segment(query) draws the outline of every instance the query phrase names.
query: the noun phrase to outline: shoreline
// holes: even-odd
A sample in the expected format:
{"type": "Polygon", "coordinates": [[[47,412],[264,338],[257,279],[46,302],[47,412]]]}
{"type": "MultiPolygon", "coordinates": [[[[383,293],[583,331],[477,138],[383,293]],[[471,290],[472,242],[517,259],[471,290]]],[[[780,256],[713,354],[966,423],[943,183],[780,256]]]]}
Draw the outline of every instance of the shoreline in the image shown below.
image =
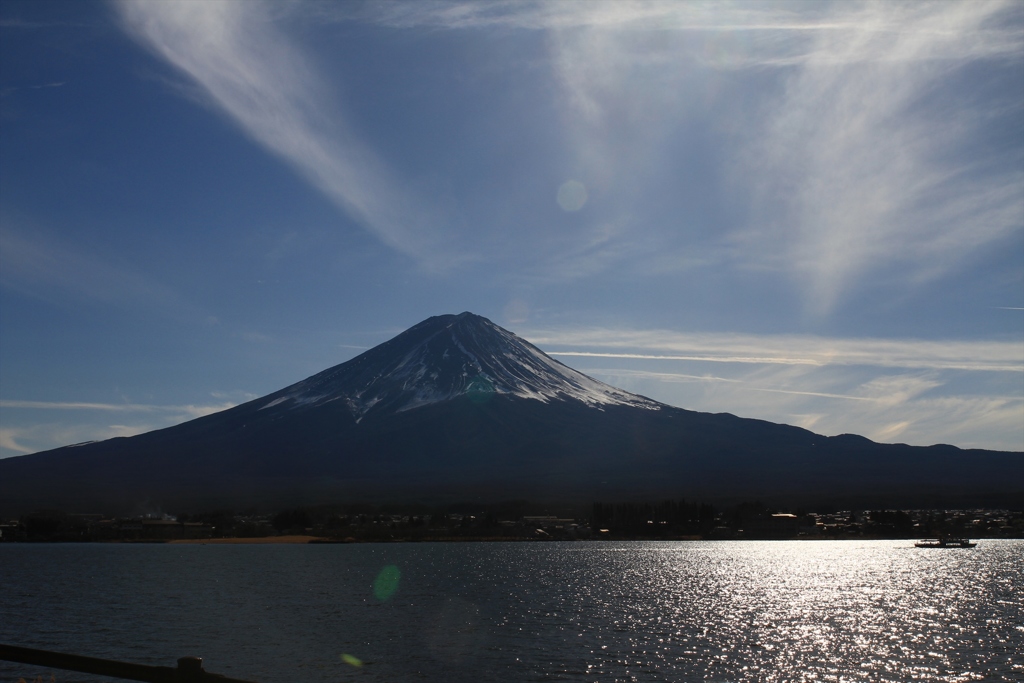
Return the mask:
{"type": "MultiPolygon", "coordinates": [[[[331,545],[381,543],[536,543],[569,542],[692,542],[700,541],[737,542],[749,541],[766,542],[826,542],[839,541],[846,542],[869,541],[919,541],[922,537],[804,537],[782,538],[703,538],[690,536],[673,538],[625,537],[581,538],[534,538],[491,536],[446,536],[415,538],[337,538],[309,535],[286,535],[261,537],[232,537],[197,539],[144,539],[122,540],[31,540],[6,541],[0,545],[12,544],[87,543],[141,545],[314,545],[331,545]]],[[[970,536],[971,540],[980,541],[1003,540],[1023,540],[1019,537],[970,536]]]]}
{"type": "Polygon", "coordinates": [[[320,543],[336,543],[340,542],[323,537],[308,535],[287,535],[283,536],[253,537],[234,537],[199,539],[172,539],[163,542],[169,544],[247,544],[297,544],[320,543]]]}

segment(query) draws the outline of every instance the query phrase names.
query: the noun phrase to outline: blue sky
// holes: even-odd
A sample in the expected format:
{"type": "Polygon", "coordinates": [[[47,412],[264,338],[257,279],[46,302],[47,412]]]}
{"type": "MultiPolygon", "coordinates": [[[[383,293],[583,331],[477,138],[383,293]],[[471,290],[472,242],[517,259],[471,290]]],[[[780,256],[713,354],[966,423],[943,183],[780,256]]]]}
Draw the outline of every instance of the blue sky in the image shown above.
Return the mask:
{"type": "Polygon", "coordinates": [[[436,2],[4,2],[0,6],[0,457],[164,427],[263,395],[345,360],[431,315],[474,311],[528,339],[563,362],[609,383],[678,406],[800,425],[824,434],[858,433],[880,441],[1024,450],[1024,4],[1017,2],[856,3],[436,2]]]}

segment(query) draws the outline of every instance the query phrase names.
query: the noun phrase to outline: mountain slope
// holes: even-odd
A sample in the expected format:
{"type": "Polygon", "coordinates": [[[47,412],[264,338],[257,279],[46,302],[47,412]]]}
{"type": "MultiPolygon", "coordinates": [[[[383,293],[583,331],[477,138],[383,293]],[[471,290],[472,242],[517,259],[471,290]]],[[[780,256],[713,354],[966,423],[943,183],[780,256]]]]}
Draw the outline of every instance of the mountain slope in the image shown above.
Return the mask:
{"type": "Polygon", "coordinates": [[[1024,459],[1023,454],[878,444],[850,435],[827,438],[796,427],[674,408],[603,384],[556,361],[520,338],[479,316],[467,313],[433,317],[355,358],[281,390],[228,410],[148,434],[69,447],[0,461],[0,515],[41,507],[120,510],[149,506],[176,510],[336,501],[577,500],[681,496],[699,499],[869,500],[880,504],[1007,504],[1024,500],[1024,459]]]}

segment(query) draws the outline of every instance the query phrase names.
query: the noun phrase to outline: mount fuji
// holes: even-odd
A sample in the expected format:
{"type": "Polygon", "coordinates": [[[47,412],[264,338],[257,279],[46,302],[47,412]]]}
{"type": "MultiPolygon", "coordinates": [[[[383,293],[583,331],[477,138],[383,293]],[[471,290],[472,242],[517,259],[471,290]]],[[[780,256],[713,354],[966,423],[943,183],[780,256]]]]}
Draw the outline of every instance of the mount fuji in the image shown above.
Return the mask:
{"type": "Polygon", "coordinates": [[[468,313],[433,317],[346,363],[329,369],[271,395],[259,409],[302,410],[340,400],[358,424],[367,415],[379,416],[399,413],[467,396],[479,398],[497,396],[535,400],[542,402],[571,401],[594,407],[620,405],[659,411],[663,404],[609,386],[559,363],[519,337],[484,318],[468,313]]]}
{"type": "Polygon", "coordinates": [[[1024,454],[960,449],[950,446],[916,447],[878,443],[853,435],[825,437],[800,428],[722,414],[701,413],[673,407],[610,386],[563,365],[516,335],[474,313],[431,317],[360,356],[254,401],[162,430],[0,460],[0,515],[42,508],[120,512],[149,506],[178,511],[257,505],[267,507],[320,502],[494,502],[513,499],[565,503],[683,496],[704,501],[752,499],[873,505],[1008,505],[1024,503],[1024,454]]]}

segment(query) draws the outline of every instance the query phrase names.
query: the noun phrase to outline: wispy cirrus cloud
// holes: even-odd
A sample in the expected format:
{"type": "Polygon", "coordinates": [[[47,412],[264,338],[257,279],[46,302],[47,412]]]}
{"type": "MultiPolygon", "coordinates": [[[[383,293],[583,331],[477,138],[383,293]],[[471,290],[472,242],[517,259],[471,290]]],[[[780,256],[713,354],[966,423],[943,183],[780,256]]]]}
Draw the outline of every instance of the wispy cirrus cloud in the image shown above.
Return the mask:
{"type": "Polygon", "coordinates": [[[1019,4],[993,3],[898,3],[857,5],[848,30],[815,34],[809,49],[788,69],[783,87],[746,150],[737,181],[753,190],[750,225],[740,234],[749,262],[795,272],[808,293],[808,310],[814,314],[827,313],[866,277],[883,273],[896,280],[920,283],[951,272],[982,248],[1021,233],[1024,223],[1020,145],[993,149],[990,135],[1020,136],[1024,102],[1018,93],[985,91],[970,82],[970,68],[981,61],[1008,77],[1024,60],[1024,27],[1019,4]]]}
{"type": "Polygon", "coordinates": [[[286,12],[291,6],[274,6],[261,2],[147,2],[140,0],[119,0],[116,4],[126,30],[148,49],[196,83],[213,104],[253,140],[298,170],[305,178],[345,212],[387,244],[431,267],[443,268],[462,257],[449,245],[442,249],[443,238],[429,204],[416,197],[413,192],[346,123],[344,110],[301,47],[284,32],[275,13],[286,12]]]}
{"type": "Polygon", "coordinates": [[[498,0],[482,3],[460,0],[424,0],[415,3],[377,2],[358,6],[335,3],[314,4],[308,11],[321,18],[339,20],[364,20],[400,28],[429,27],[452,29],[508,28],[542,30],[561,30],[596,28],[638,30],[792,30],[797,31],[840,30],[853,26],[856,19],[825,5],[804,4],[798,7],[758,2],[734,3],[681,3],[670,0],[642,0],[626,3],[615,0],[595,0],[584,3],[554,3],[541,0],[498,0]]]}
{"type": "Polygon", "coordinates": [[[1008,0],[969,2],[880,3],[474,2],[378,3],[355,7],[321,5],[314,11],[334,19],[369,21],[400,28],[434,27],[452,30],[514,29],[546,32],[563,111],[565,134],[580,178],[595,186],[595,195],[615,196],[615,220],[626,225],[619,238],[587,250],[552,254],[564,260],[566,278],[621,267],[623,248],[667,267],[688,268],[708,250],[722,266],[772,271],[799,284],[811,316],[829,315],[842,301],[880,276],[909,289],[959,270],[979,252],[1020,236],[1024,226],[1021,124],[1024,108],[1017,83],[1024,54],[1024,6],[1008,0]],[[674,159],[687,153],[671,146],[678,138],[714,140],[718,158],[693,160],[728,185],[731,207],[713,206],[690,216],[656,208],[670,189],[678,194],[688,175],[674,159]],[[994,86],[971,77],[978,65],[985,66],[994,86]],[[728,244],[730,257],[723,261],[719,249],[728,244]]]}
{"type": "MultiPolygon", "coordinates": [[[[613,376],[617,378],[627,377],[642,379],[651,379],[661,382],[673,383],[708,382],[724,382],[736,384],[744,383],[743,379],[729,378],[706,374],[702,375],[687,374],[674,372],[657,372],[642,370],[628,369],[588,368],[588,372],[594,373],[601,376],[613,376]]],[[[870,397],[814,391],[804,391],[754,386],[746,388],[752,391],[757,391],[823,398],[829,398],[845,400],[875,400],[870,397]]]]}
{"type": "Polygon", "coordinates": [[[0,408],[17,409],[50,410],[74,410],[139,413],[158,413],[177,414],[186,419],[191,419],[211,414],[234,407],[236,404],[230,401],[211,405],[157,405],[128,403],[120,404],[81,402],[35,401],[0,399],[0,408]]]}
{"type": "Polygon", "coordinates": [[[1011,92],[999,97],[972,85],[966,73],[977,63],[1019,65],[1024,56],[1024,14],[1016,2],[930,3],[745,3],[609,2],[565,3],[534,2],[296,3],[275,6],[260,2],[162,3],[122,0],[116,3],[128,31],[155,54],[188,76],[216,107],[258,143],[299,170],[316,187],[381,240],[430,267],[442,268],[469,258],[505,259],[498,252],[470,256],[463,245],[476,242],[446,224],[375,152],[370,143],[347,124],[345,113],[304,49],[286,30],[290,23],[363,22],[401,29],[426,28],[458,31],[519,30],[544,32],[569,157],[551,160],[553,166],[570,168],[603,201],[601,213],[566,239],[546,235],[532,267],[540,281],[589,278],[614,268],[647,272],[691,268],[701,264],[771,270],[802,285],[807,312],[823,316],[878,272],[911,287],[955,271],[972,255],[1019,232],[1024,221],[1019,144],[996,154],[981,138],[994,127],[1012,128],[1023,107],[1011,92]],[[679,193],[680,178],[710,174],[729,184],[729,207],[704,199],[700,189],[686,203],[707,203],[685,219],[666,198],[679,193]],[[678,140],[713,139],[718,157],[684,162],[709,166],[698,174],[679,166],[691,146],[678,140]]]}
{"type": "Polygon", "coordinates": [[[0,97],[6,97],[21,90],[38,90],[63,87],[67,82],[51,82],[40,84],[8,87],[0,89],[0,97]]]}
{"type": "MultiPolygon", "coordinates": [[[[1024,224],[1020,143],[993,147],[991,135],[1020,139],[1024,105],[1017,87],[993,93],[970,82],[970,68],[984,62],[1012,83],[1024,58],[1024,21],[1020,5],[1003,2],[973,3],[834,3],[790,13],[768,4],[685,7],[686,3],[644,5],[636,9],[582,11],[576,29],[556,31],[551,41],[580,165],[609,187],[636,188],[625,196],[628,204],[641,207],[646,185],[656,186],[666,174],[680,174],[658,150],[688,126],[713,138],[723,149],[706,172],[717,173],[746,212],[718,225],[717,237],[732,245],[731,267],[769,269],[800,284],[807,313],[826,316],[849,295],[879,276],[912,287],[955,271],[981,250],[1021,234],[1024,224]],[[639,28],[665,22],[656,42],[639,28]],[[742,93],[729,87],[738,77],[748,86],[742,93]],[[707,129],[707,116],[715,115],[714,129],[707,129]],[[613,29],[618,14],[626,27],[613,29]]],[[[699,224],[721,221],[721,206],[706,214],[658,228],[639,227],[660,253],[701,251],[699,224]]]]}
{"type": "Polygon", "coordinates": [[[167,427],[234,407],[237,402],[215,395],[220,401],[206,404],[162,405],[135,403],[108,403],[77,401],[44,401],[9,399],[0,399],[0,407],[4,412],[4,426],[0,428],[0,458],[51,449],[77,443],[135,435],[167,427]],[[51,415],[55,413],[74,413],[74,418],[61,417],[58,421],[51,415]],[[117,423],[109,424],[110,415],[116,415],[117,423]],[[11,412],[22,414],[14,417],[11,412]]]}
{"type": "Polygon", "coordinates": [[[14,454],[24,454],[34,452],[33,448],[24,445],[18,442],[22,434],[22,430],[15,428],[10,428],[4,427],[0,429],[0,454],[4,454],[4,451],[8,451],[14,454]]]}
{"type": "Polygon", "coordinates": [[[1024,373],[1024,342],[1000,341],[828,338],[809,335],[755,335],[728,333],[684,333],[665,330],[632,330],[592,328],[577,330],[527,332],[526,336],[555,356],[627,358],[653,360],[810,366],[855,365],[882,367],[1024,373]]]}
{"type": "Polygon", "coordinates": [[[28,425],[0,428],[0,458],[16,456],[71,445],[122,437],[128,437],[165,427],[169,425],[160,421],[130,425],[118,424],[94,424],[90,423],[76,424],[64,422],[39,422],[28,425]]]}
{"type": "Polygon", "coordinates": [[[1024,450],[1024,398],[1019,393],[1024,364],[1024,341],[824,338],[810,335],[751,335],[592,328],[524,332],[525,336],[549,353],[583,372],[611,384],[676,406],[707,412],[723,412],[801,426],[824,434],[857,433],[879,441],[900,441],[920,445],[944,442],[966,447],[1024,450]],[[618,361],[618,367],[608,367],[608,360],[618,361]]]}
{"type": "Polygon", "coordinates": [[[1015,381],[997,373],[965,373],[961,371],[912,371],[862,366],[729,365],[716,374],[698,374],[703,363],[676,362],[680,369],[647,370],[639,360],[640,367],[574,366],[597,379],[669,404],[704,412],[726,412],[746,417],[799,426],[826,435],[853,433],[884,442],[898,441],[918,445],[948,443],[967,448],[983,448],[1024,451],[1024,398],[1013,395],[1015,381]]]}

